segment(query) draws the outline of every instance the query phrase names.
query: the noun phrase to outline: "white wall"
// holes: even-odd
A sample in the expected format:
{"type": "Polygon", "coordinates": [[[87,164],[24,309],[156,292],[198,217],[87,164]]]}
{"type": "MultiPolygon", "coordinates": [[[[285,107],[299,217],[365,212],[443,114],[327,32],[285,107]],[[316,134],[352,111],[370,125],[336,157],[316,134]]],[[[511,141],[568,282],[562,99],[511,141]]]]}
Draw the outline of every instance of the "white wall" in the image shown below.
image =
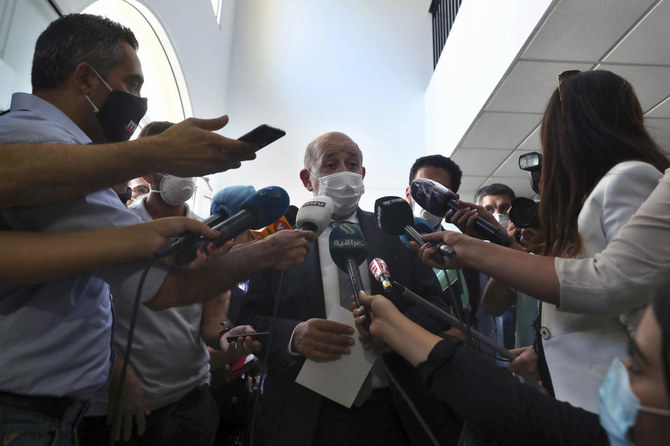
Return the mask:
{"type": "Polygon", "coordinates": [[[32,91],[30,79],[31,66],[35,43],[39,35],[57,15],[53,9],[43,0],[0,0],[0,110],[9,109],[12,93],[19,91],[28,93],[32,91]]]}
{"type": "MultiPolygon", "coordinates": [[[[174,48],[185,78],[194,116],[203,117],[214,117],[225,113],[225,109],[230,62],[232,32],[233,28],[232,23],[235,7],[235,1],[225,0],[223,4],[222,23],[218,25],[209,0],[138,0],[152,12],[163,26],[174,48]]],[[[55,0],[65,13],[81,11],[95,0],[55,0]]]]}
{"type": "Polygon", "coordinates": [[[365,194],[361,203],[364,209],[372,210],[375,199],[381,195],[403,195],[410,164],[424,152],[424,114],[423,95],[432,71],[431,50],[431,25],[427,2],[396,0],[283,0],[237,1],[227,108],[231,118],[227,134],[239,136],[262,122],[287,130],[287,136],[259,152],[257,160],[246,164],[239,170],[216,175],[211,182],[216,189],[233,184],[252,184],[256,187],[279,185],[288,191],[292,203],[299,206],[311,196],[302,186],[298,177],[306,144],[324,132],[335,130],[349,134],[361,147],[367,172],[365,194]]]}
{"type": "Polygon", "coordinates": [[[426,114],[426,153],[441,153],[448,157],[464,136],[515,59],[551,4],[553,0],[518,0],[510,1],[464,0],[458,12],[457,17],[425,94],[426,114]]]}

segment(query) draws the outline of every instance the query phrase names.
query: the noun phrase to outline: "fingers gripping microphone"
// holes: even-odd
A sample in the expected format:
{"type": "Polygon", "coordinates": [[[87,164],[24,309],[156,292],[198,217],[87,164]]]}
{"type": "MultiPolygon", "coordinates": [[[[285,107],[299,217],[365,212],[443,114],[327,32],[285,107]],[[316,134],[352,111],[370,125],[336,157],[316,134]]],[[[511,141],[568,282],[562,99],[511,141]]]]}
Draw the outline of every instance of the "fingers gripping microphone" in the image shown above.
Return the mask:
{"type": "Polygon", "coordinates": [[[259,190],[244,201],[241,205],[241,210],[214,227],[220,234],[216,239],[210,240],[200,236],[195,243],[183,247],[178,252],[175,259],[177,264],[185,264],[193,260],[196,256],[197,250],[201,247],[205,247],[212,241],[217,248],[246,230],[267,226],[283,216],[289,205],[289,197],[285,190],[276,186],[271,186],[259,190]]]}
{"type": "Polygon", "coordinates": [[[309,230],[315,232],[315,237],[318,237],[329,224],[331,220],[333,209],[333,202],[331,198],[326,196],[317,196],[302,205],[298,211],[296,217],[296,227],[302,230],[309,230]]]}
{"type": "MultiPolygon", "coordinates": [[[[427,244],[422,239],[420,233],[413,227],[414,221],[414,217],[409,203],[400,197],[387,196],[377,199],[375,203],[375,211],[378,225],[385,233],[393,235],[400,235],[405,234],[414,241],[421,246],[427,244]]],[[[444,243],[433,245],[437,250],[438,257],[436,261],[441,263],[444,256],[451,257],[454,253],[453,249],[444,243]]]]}
{"type": "Polygon", "coordinates": [[[393,290],[392,284],[390,282],[390,273],[387,265],[385,261],[379,258],[375,258],[370,262],[369,269],[375,279],[383,285],[384,291],[386,293],[391,293],[393,290]]]}
{"type": "MultiPolygon", "coordinates": [[[[161,258],[171,254],[182,247],[194,244],[198,242],[201,236],[194,233],[186,232],[181,234],[173,240],[167,242],[158,249],[155,254],[156,258],[161,258]]],[[[205,220],[202,222],[211,228],[212,228],[218,225],[230,217],[224,210],[213,214],[205,220]]]]}
{"type": "MultiPolygon", "coordinates": [[[[423,178],[418,178],[413,181],[411,185],[411,194],[417,204],[429,212],[436,215],[444,215],[448,210],[452,210],[456,211],[460,209],[457,202],[458,198],[453,192],[441,184],[429,179],[423,178]]],[[[478,216],[474,225],[477,231],[488,240],[504,246],[510,246],[514,240],[510,236],[482,218],[478,216]]]]}
{"type": "Polygon", "coordinates": [[[359,299],[358,292],[362,290],[362,282],[358,266],[366,259],[368,252],[368,245],[364,238],[362,233],[356,225],[344,222],[332,229],[329,239],[329,247],[331,256],[336,265],[342,270],[348,273],[353,293],[357,306],[361,305],[359,299]]]}
{"type": "MultiPolygon", "coordinates": [[[[400,296],[409,300],[414,304],[420,306],[430,313],[445,321],[465,334],[472,337],[481,343],[489,347],[495,351],[501,356],[512,361],[516,355],[477,331],[468,327],[456,318],[443,310],[424,299],[396,281],[392,281],[393,288],[400,290],[400,296]]],[[[375,279],[381,282],[383,277],[375,275],[375,279]]],[[[390,273],[385,279],[390,281],[390,273]]],[[[376,261],[385,262],[381,259],[373,259],[376,261]]]]}

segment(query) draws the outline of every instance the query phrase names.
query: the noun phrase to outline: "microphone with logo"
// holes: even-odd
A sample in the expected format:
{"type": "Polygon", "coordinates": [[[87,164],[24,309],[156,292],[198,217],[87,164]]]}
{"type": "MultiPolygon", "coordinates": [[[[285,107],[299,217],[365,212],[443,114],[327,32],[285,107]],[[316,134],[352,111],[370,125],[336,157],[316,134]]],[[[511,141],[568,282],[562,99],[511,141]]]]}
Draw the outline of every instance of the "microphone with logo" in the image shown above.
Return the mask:
{"type": "Polygon", "coordinates": [[[359,270],[359,265],[366,259],[368,252],[368,245],[364,238],[362,232],[355,224],[344,222],[334,227],[329,238],[329,248],[331,256],[335,264],[342,270],[348,274],[353,293],[357,306],[361,305],[357,293],[363,289],[362,282],[359,270]]]}
{"type": "MultiPolygon", "coordinates": [[[[456,194],[438,182],[424,178],[418,178],[411,182],[411,194],[417,204],[432,214],[437,215],[444,215],[449,210],[458,211],[460,208],[457,202],[458,198],[456,194]]],[[[505,246],[509,246],[514,242],[513,238],[478,215],[474,225],[476,230],[486,239],[498,244],[505,246]]]]}
{"type": "Polygon", "coordinates": [[[197,251],[201,246],[205,248],[210,242],[219,247],[244,231],[269,225],[281,217],[286,211],[289,205],[289,197],[285,190],[277,186],[270,186],[258,190],[241,204],[241,210],[213,227],[220,235],[212,240],[199,236],[195,241],[188,244],[178,242],[171,242],[167,243],[157,251],[156,256],[161,257],[176,251],[175,262],[180,265],[191,262],[196,256],[197,251]],[[172,247],[173,243],[179,244],[177,248],[172,247]]]}
{"type": "Polygon", "coordinates": [[[326,196],[317,196],[303,204],[301,208],[297,211],[295,224],[298,229],[303,230],[309,230],[314,232],[316,238],[327,228],[331,221],[333,209],[333,202],[331,198],[326,196]]]}
{"type": "MultiPolygon", "coordinates": [[[[427,244],[422,239],[420,233],[413,227],[414,221],[414,217],[409,203],[400,197],[388,196],[377,199],[375,203],[375,212],[378,225],[383,232],[392,235],[401,235],[405,234],[412,240],[421,246],[427,244]]],[[[453,249],[444,243],[430,245],[437,249],[434,259],[437,263],[442,263],[444,257],[450,257],[454,255],[453,249]]]]}
{"type": "MultiPolygon", "coordinates": [[[[409,300],[416,305],[420,306],[433,315],[445,321],[465,334],[472,337],[481,343],[489,347],[504,358],[511,360],[515,359],[516,355],[475,330],[468,327],[455,317],[424,299],[396,281],[392,281],[392,289],[398,291],[398,295],[409,300]]],[[[376,258],[370,263],[370,270],[376,280],[384,285],[384,281],[390,282],[391,279],[389,271],[384,260],[376,258]],[[372,264],[378,265],[373,269],[372,264]]],[[[385,292],[387,289],[386,284],[384,286],[385,292]]]]}

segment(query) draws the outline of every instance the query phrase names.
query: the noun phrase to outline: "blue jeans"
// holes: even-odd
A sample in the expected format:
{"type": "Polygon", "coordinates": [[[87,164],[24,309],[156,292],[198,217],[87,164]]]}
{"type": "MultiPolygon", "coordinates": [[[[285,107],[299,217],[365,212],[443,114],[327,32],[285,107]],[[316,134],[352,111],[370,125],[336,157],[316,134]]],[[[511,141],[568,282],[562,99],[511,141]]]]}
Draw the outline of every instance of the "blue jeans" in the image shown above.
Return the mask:
{"type": "MultiPolygon", "coordinates": [[[[146,430],[143,436],[138,436],[135,431],[128,442],[118,441],[115,445],[134,446],[152,446],[156,445],[167,446],[210,446],[214,443],[218,425],[219,415],[218,409],[207,384],[203,384],[195,387],[192,391],[178,401],[152,411],[146,419],[146,430]]],[[[106,423],[106,417],[85,417],[79,427],[82,446],[96,446],[108,444],[110,430],[106,423]]]]}
{"type": "Polygon", "coordinates": [[[2,445],[15,446],[77,446],[76,430],[73,425],[27,409],[23,409],[0,403],[0,437],[2,445]]]}

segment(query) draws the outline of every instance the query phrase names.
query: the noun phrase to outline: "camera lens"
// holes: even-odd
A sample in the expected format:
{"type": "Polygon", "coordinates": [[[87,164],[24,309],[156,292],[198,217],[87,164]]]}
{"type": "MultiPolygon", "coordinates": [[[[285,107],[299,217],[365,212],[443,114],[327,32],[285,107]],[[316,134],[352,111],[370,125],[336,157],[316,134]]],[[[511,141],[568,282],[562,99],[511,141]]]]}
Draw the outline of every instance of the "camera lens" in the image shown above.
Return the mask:
{"type": "Polygon", "coordinates": [[[537,227],[539,222],[538,215],[538,204],[532,200],[522,197],[518,197],[511,201],[511,207],[509,213],[510,220],[514,223],[515,227],[520,229],[524,228],[537,227]]]}

